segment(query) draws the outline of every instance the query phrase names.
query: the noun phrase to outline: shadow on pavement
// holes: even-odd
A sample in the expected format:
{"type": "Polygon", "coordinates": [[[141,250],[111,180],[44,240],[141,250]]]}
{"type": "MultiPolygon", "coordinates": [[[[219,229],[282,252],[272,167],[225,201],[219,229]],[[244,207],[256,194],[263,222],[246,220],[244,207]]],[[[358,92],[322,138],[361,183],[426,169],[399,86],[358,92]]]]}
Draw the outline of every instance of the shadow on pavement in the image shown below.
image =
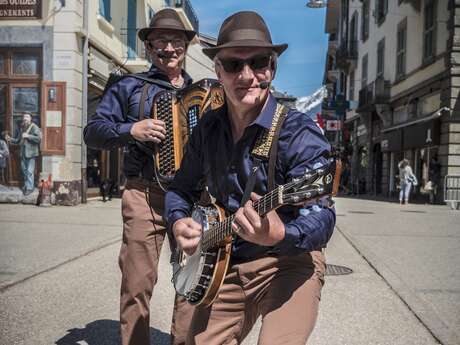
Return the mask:
{"type": "MultiPolygon", "coordinates": [[[[92,345],[116,345],[120,344],[119,321],[103,319],[104,320],[97,320],[89,323],[83,328],[75,328],[67,330],[67,334],[55,342],[56,345],[80,345],[85,344],[92,345]],[[84,343],[79,342],[84,341],[84,343]]],[[[170,335],[154,328],[150,328],[151,336],[151,343],[161,345],[170,345],[170,335]]]]}

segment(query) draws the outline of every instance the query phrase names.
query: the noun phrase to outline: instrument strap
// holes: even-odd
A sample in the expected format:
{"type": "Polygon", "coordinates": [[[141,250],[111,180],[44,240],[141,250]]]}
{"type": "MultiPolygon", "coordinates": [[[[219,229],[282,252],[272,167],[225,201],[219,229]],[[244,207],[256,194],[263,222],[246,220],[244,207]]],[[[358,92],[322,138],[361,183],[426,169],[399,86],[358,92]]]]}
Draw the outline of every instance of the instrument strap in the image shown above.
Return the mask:
{"type": "Polygon", "coordinates": [[[253,155],[253,165],[251,169],[251,174],[246,185],[240,205],[241,208],[249,199],[255,183],[256,174],[263,161],[269,161],[268,178],[268,183],[269,191],[273,190],[275,185],[274,177],[278,147],[277,143],[282,125],[286,117],[288,110],[286,107],[279,103],[278,102],[270,129],[264,129],[260,131],[250,155],[253,155]]]}
{"type": "Polygon", "coordinates": [[[148,90],[150,86],[150,84],[149,83],[145,83],[143,87],[139,105],[139,113],[138,115],[139,121],[143,120],[144,118],[145,103],[148,96],[148,90]]]}

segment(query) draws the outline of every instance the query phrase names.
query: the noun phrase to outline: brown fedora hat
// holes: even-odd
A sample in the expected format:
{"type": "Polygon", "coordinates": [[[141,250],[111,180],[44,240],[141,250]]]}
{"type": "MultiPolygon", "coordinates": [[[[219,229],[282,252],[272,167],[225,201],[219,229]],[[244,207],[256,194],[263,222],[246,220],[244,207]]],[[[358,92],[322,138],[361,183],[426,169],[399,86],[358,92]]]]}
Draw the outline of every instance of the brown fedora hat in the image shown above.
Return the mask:
{"type": "Polygon", "coordinates": [[[254,11],[242,11],[234,14],[227,18],[223,23],[220,29],[216,47],[203,48],[203,53],[213,60],[215,56],[222,48],[239,47],[255,47],[270,48],[280,55],[285,51],[288,46],[287,44],[274,45],[272,42],[270,33],[268,28],[262,17],[254,11]]]}
{"type": "Polygon", "coordinates": [[[165,8],[156,13],[152,18],[148,27],[140,29],[138,33],[138,37],[144,42],[147,38],[148,34],[153,31],[159,29],[174,30],[183,31],[186,35],[188,40],[191,41],[197,33],[195,31],[186,29],[178,14],[174,9],[170,8],[165,8]]]}

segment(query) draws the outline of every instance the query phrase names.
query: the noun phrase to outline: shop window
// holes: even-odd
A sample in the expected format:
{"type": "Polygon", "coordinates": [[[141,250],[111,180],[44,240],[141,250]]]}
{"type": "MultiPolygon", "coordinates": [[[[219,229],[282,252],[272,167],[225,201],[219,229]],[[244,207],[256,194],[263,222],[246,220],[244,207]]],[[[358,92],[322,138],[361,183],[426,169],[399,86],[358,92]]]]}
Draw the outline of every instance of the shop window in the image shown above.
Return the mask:
{"type": "Polygon", "coordinates": [[[13,75],[39,75],[39,59],[36,54],[24,53],[14,53],[13,56],[13,75]]]}

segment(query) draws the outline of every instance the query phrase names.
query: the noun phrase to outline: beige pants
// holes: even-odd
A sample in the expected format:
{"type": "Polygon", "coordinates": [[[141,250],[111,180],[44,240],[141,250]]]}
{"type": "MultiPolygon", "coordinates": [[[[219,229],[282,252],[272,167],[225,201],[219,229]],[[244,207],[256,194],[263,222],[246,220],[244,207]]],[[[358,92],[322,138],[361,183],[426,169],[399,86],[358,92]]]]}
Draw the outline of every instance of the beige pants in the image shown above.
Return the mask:
{"type": "Polygon", "coordinates": [[[258,317],[262,316],[262,326],[259,336],[258,345],[301,345],[305,344],[314,327],[317,317],[321,291],[324,282],[325,262],[323,254],[319,251],[314,251],[296,256],[266,257],[240,264],[232,265],[229,270],[215,302],[208,308],[197,307],[194,313],[190,330],[188,334],[186,344],[220,345],[225,344],[240,344],[250,331],[258,317]]]}
{"type": "MultiPolygon", "coordinates": [[[[165,236],[165,229],[162,217],[164,199],[160,190],[156,187],[150,187],[142,182],[129,180],[123,194],[122,201],[123,229],[123,238],[119,258],[119,264],[122,276],[120,303],[120,318],[122,345],[150,345],[150,312],[149,307],[153,289],[158,277],[158,265],[161,249],[165,236]]],[[[174,309],[173,322],[171,329],[172,345],[184,344],[186,335],[194,309],[180,297],[176,297],[174,309]]]]}

